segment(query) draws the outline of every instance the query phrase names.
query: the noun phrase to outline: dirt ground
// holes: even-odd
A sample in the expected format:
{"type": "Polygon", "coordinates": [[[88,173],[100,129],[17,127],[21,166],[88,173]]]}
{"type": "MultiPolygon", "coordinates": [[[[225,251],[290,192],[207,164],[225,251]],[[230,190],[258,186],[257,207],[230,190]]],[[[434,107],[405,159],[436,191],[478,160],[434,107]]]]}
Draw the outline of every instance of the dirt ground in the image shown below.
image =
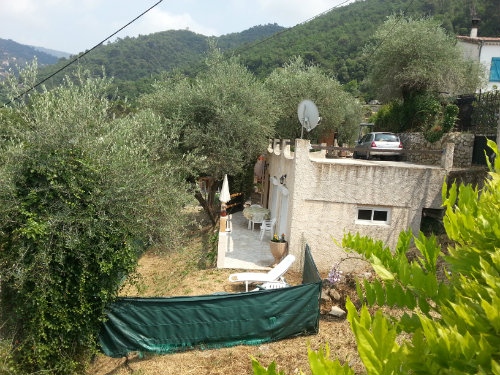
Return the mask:
{"type": "MultiPolygon", "coordinates": [[[[322,313],[320,319],[318,335],[302,336],[256,346],[240,346],[202,351],[194,350],[175,354],[159,355],[147,355],[141,358],[135,354],[131,354],[126,358],[113,359],[99,354],[88,369],[88,375],[122,375],[195,374],[199,375],[218,374],[252,374],[251,357],[255,357],[266,368],[272,361],[276,361],[278,371],[282,370],[287,374],[298,374],[301,370],[310,375],[307,354],[307,344],[315,351],[329,342],[330,358],[337,358],[343,363],[347,360],[357,373],[363,372],[364,368],[357,354],[355,338],[345,317],[338,318],[328,314],[333,302],[329,300],[322,304],[322,313]]],[[[165,254],[161,249],[153,249],[144,254],[139,262],[138,277],[124,285],[121,296],[176,296],[209,294],[222,291],[229,292],[244,292],[244,285],[236,285],[229,282],[227,277],[236,270],[206,268],[207,259],[204,249],[207,243],[200,239],[181,250],[165,254]]],[[[352,278],[346,277],[337,287],[341,299],[334,302],[344,309],[345,297],[349,294],[353,300],[357,300],[352,278]]],[[[300,284],[301,274],[289,271],[285,276],[288,283],[295,285],[300,284]]]]}
{"type": "MultiPolygon", "coordinates": [[[[227,348],[207,350],[195,350],[172,354],[160,355],[150,354],[140,357],[136,354],[131,354],[126,358],[113,359],[103,355],[97,356],[87,371],[88,375],[148,375],[191,374],[204,375],[227,374],[252,374],[251,356],[255,358],[266,368],[274,360],[277,364],[277,370],[289,375],[299,374],[301,369],[306,375],[311,373],[307,357],[307,346],[316,351],[328,343],[330,348],[330,359],[338,358],[343,365],[347,361],[356,373],[364,373],[365,369],[357,353],[355,339],[345,315],[340,318],[328,314],[334,304],[345,310],[345,301],[348,296],[359,309],[360,305],[355,288],[355,277],[360,275],[345,274],[333,289],[323,288],[319,331],[317,335],[301,336],[256,346],[238,346],[227,348]]],[[[216,244],[210,241],[211,236],[204,221],[191,234],[184,247],[173,249],[158,248],[149,250],[140,259],[136,277],[131,278],[125,283],[120,295],[134,297],[138,296],[149,297],[187,296],[210,294],[217,292],[244,292],[244,284],[231,284],[228,280],[229,274],[239,270],[217,269],[213,267],[216,256],[216,244]]],[[[300,284],[302,277],[300,273],[289,271],[285,274],[287,282],[293,285],[300,284]]],[[[449,243],[445,235],[437,238],[444,252],[449,243]]],[[[419,252],[414,247],[408,254],[409,259],[415,258],[419,252]]],[[[374,273],[362,272],[363,277],[373,278],[374,273]]],[[[392,314],[396,315],[403,312],[390,309],[392,314]]],[[[322,273],[321,277],[325,279],[327,275],[322,273]]]]}

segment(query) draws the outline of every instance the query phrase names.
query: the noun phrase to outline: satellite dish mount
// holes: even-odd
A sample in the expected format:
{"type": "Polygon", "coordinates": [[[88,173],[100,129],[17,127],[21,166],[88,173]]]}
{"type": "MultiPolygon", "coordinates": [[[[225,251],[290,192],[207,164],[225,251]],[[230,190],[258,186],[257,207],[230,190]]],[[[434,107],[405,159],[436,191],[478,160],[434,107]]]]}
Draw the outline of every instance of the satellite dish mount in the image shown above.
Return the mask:
{"type": "Polygon", "coordinates": [[[319,122],[321,118],[319,117],[319,113],[317,108],[315,104],[310,100],[303,100],[298,106],[298,110],[297,110],[299,122],[300,122],[302,126],[301,133],[301,140],[303,137],[303,132],[305,128],[309,132],[315,128],[319,122]]]}

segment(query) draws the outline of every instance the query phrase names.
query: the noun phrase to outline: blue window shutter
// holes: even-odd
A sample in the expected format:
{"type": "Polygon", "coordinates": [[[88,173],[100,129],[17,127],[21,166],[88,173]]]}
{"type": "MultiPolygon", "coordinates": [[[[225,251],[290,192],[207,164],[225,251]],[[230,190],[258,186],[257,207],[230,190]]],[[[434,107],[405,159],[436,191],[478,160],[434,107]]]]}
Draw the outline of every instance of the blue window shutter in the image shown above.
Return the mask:
{"type": "Polygon", "coordinates": [[[493,57],[491,63],[490,76],[489,80],[490,82],[495,81],[500,81],[500,57],[493,57]]]}

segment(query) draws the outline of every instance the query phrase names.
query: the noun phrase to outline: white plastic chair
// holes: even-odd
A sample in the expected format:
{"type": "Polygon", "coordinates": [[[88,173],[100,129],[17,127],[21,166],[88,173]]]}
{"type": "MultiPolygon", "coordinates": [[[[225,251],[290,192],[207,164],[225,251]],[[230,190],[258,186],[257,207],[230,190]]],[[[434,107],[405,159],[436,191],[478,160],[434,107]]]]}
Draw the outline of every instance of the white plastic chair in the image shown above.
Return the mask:
{"type": "Polygon", "coordinates": [[[259,282],[263,283],[280,281],[284,282],[284,279],[282,277],[287,271],[295,260],[295,256],[289,254],[275,267],[266,273],[252,272],[237,273],[229,275],[229,282],[245,282],[246,291],[248,292],[248,284],[251,283],[259,282]]]}
{"type": "Polygon", "coordinates": [[[276,222],[276,218],[274,218],[270,220],[265,220],[262,222],[260,230],[261,230],[260,236],[260,240],[262,241],[265,234],[265,232],[270,232],[272,235],[274,232],[274,227],[276,222]]]}
{"type": "Polygon", "coordinates": [[[255,213],[252,218],[251,223],[252,232],[254,229],[254,224],[261,224],[261,227],[266,215],[266,213],[255,213]]]}

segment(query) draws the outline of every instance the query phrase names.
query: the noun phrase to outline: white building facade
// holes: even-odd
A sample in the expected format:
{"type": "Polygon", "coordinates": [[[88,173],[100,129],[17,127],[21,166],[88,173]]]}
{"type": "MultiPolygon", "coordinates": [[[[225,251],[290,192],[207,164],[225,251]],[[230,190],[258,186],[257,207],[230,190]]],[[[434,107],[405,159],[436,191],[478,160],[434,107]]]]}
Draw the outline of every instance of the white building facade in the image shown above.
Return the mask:
{"type": "MultiPolygon", "coordinates": [[[[297,139],[292,152],[289,142],[275,140],[266,157],[268,164],[265,180],[265,204],[271,211],[271,216],[277,219],[276,233],[284,233],[289,243],[289,252],[300,259],[302,246],[306,241],[310,246],[319,271],[329,270],[334,263],[339,261],[347,255],[334,241],[340,243],[345,233],[349,232],[371,237],[394,249],[400,232],[411,228],[415,235],[419,232],[423,208],[439,209],[441,205],[441,188],[446,175],[453,162],[453,147],[443,158],[441,166],[426,166],[399,162],[369,161],[347,158],[329,159],[325,157],[325,151],[311,152],[309,141],[297,139]]],[[[345,265],[350,268],[355,265],[345,265]]]]}
{"type": "Polygon", "coordinates": [[[500,89],[500,37],[457,36],[458,44],[463,49],[464,57],[478,61],[485,67],[487,74],[487,85],[486,90],[489,91],[495,89],[495,88],[500,89]]]}

